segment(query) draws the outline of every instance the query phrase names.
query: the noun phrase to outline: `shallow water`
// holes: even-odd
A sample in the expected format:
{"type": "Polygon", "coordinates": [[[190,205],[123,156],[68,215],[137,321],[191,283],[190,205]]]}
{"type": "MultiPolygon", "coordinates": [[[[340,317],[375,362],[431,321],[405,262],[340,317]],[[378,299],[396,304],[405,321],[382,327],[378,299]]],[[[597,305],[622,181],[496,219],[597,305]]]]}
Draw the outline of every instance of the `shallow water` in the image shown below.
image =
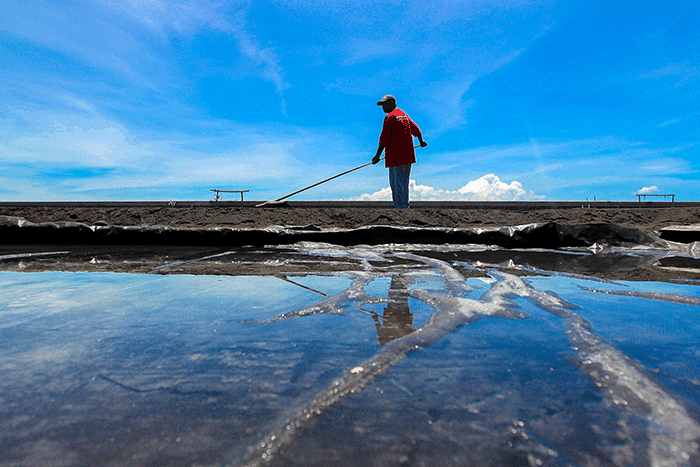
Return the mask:
{"type": "Polygon", "coordinates": [[[700,411],[700,288],[692,283],[610,281],[585,275],[590,268],[648,260],[630,252],[594,258],[576,253],[452,251],[440,254],[407,248],[341,248],[308,243],[283,253],[248,252],[243,260],[237,252],[167,259],[146,274],[47,271],[43,272],[0,272],[0,370],[0,465],[66,466],[109,465],[300,465],[699,465],[700,411]],[[221,268],[220,259],[268,265],[272,275],[247,276],[168,274],[196,262],[199,268],[221,268]],[[324,262],[323,273],[279,274],[279,265],[311,259],[324,262]],[[499,264],[520,268],[518,276],[499,270],[499,264]]]}

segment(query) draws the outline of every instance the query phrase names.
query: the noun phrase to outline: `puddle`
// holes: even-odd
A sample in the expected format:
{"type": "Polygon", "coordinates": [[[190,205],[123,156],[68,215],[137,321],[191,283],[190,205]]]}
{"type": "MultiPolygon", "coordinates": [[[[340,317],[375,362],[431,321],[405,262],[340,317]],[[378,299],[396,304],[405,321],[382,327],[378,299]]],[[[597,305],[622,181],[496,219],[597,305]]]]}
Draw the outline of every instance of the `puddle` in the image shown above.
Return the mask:
{"type": "Polygon", "coordinates": [[[150,465],[169,466],[564,465],[699,465],[700,405],[700,288],[693,282],[680,283],[624,280],[606,275],[645,268],[658,262],[658,256],[619,251],[603,258],[582,252],[488,251],[483,248],[336,247],[320,244],[301,244],[282,249],[233,250],[185,249],[127,254],[97,249],[66,249],[30,256],[10,251],[2,261],[0,307],[0,466],[37,466],[150,465]]]}

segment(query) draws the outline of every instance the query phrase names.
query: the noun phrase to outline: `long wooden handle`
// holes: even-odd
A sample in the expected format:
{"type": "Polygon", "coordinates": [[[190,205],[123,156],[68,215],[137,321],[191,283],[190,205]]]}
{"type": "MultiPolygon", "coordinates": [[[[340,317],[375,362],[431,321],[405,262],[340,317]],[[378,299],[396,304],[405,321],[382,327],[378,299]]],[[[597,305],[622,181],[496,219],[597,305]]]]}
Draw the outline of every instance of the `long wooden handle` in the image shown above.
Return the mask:
{"type": "MultiPolygon", "coordinates": [[[[360,169],[373,164],[372,162],[369,162],[354,168],[333,176],[301,189],[277,199],[273,201],[268,201],[255,207],[260,207],[266,204],[278,202],[282,201],[290,197],[314,187],[349,173],[360,169]]],[[[420,147],[420,145],[416,145],[418,146],[414,146],[414,149],[420,147]]],[[[383,156],[380,161],[385,159],[383,156]]]]}
{"type": "MultiPolygon", "coordinates": [[[[329,181],[349,173],[360,169],[372,164],[372,162],[364,164],[331,177],[296,191],[273,201],[277,202],[281,201],[292,196],[309,189],[329,181]]],[[[383,156],[380,160],[384,160],[383,156]]]]}
{"type": "MultiPolygon", "coordinates": [[[[309,189],[329,181],[349,173],[360,169],[372,164],[372,162],[367,163],[336,175],[306,187],[287,195],[273,201],[277,202],[281,201],[292,196],[309,189]]],[[[418,146],[414,146],[414,149],[420,147],[420,145],[416,145],[418,146]]],[[[380,160],[385,160],[383,156],[380,160]]]]}

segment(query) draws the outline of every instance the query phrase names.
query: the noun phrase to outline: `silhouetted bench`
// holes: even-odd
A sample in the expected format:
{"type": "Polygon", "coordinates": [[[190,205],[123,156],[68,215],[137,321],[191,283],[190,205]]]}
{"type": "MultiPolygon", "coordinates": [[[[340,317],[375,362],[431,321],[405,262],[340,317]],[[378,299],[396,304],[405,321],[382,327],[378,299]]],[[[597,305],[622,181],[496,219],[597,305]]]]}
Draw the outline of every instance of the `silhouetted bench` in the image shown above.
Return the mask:
{"type": "Polygon", "coordinates": [[[664,197],[665,201],[669,196],[671,199],[672,204],[674,202],[675,194],[636,194],[637,198],[638,196],[638,201],[641,202],[643,197],[644,198],[646,202],[646,197],[664,197]]]}
{"type": "Polygon", "coordinates": [[[240,201],[243,201],[243,193],[251,191],[249,190],[226,190],[214,189],[210,189],[210,191],[215,192],[215,197],[214,201],[218,201],[222,199],[220,193],[240,193],[240,197],[241,197],[240,201]]]}

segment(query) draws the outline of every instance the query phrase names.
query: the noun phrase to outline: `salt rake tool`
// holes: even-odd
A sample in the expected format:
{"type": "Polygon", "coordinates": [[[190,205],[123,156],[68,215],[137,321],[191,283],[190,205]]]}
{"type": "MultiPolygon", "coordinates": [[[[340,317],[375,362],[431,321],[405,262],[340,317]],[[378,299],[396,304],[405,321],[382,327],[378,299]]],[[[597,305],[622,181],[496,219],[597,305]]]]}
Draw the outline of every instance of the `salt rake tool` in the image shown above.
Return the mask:
{"type": "MultiPolygon", "coordinates": [[[[292,196],[314,187],[339,177],[349,173],[360,169],[372,164],[372,162],[369,162],[326,179],[301,189],[282,197],[275,200],[266,201],[266,202],[256,205],[256,207],[271,206],[276,206],[287,205],[282,201],[292,196]]],[[[385,160],[383,156],[380,160],[385,160]]]]}
{"type": "MultiPolygon", "coordinates": [[[[282,197],[275,200],[266,201],[266,202],[256,205],[256,207],[271,206],[285,206],[286,204],[283,200],[314,187],[339,177],[349,173],[360,169],[373,164],[372,162],[369,162],[326,179],[301,189],[282,197]]],[[[422,146],[418,145],[413,147],[415,149],[422,146]]],[[[383,156],[379,161],[384,160],[383,156]]]]}

